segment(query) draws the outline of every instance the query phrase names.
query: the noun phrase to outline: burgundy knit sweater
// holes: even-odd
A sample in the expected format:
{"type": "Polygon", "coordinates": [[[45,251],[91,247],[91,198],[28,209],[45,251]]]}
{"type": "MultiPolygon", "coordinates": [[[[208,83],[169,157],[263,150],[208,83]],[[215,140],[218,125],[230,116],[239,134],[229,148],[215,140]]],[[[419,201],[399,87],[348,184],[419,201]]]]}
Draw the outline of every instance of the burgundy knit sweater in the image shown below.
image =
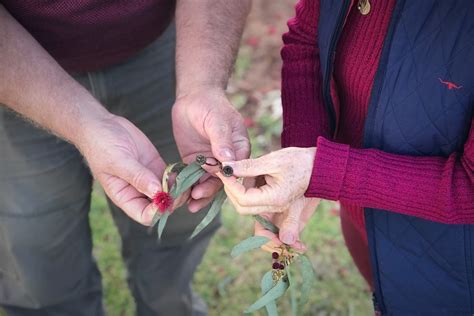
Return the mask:
{"type": "Polygon", "coordinates": [[[310,183],[306,196],[340,201],[343,209],[347,214],[342,220],[350,220],[366,239],[362,207],[378,208],[448,224],[474,223],[474,120],[462,153],[454,153],[447,157],[416,157],[391,154],[375,149],[360,149],[371,89],[395,0],[370,0],[372,8],[368,15],[362,16],[354,4],[348,14],[336,51],[335,58],[333,94],[336,104],[338,123],[336,135],[330,135],[328,115],[322,100],[321,77],[317,39],[317,31],[319,16],[319,0],[300,0],[296,6],[296,16],[288,22],[289,32],[284,35],[282,82],[282,94],[284,127],[282,137],[282,146],[317,147],[317,151],[310,183]]]}

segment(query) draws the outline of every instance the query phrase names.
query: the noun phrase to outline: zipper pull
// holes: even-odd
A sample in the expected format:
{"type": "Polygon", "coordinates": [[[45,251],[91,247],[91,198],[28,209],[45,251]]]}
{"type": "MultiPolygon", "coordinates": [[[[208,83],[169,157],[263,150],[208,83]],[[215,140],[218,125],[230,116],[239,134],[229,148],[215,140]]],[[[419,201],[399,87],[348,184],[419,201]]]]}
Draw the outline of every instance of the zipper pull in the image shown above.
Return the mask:
{"type": "Polygon", "coordinates": [[[359,0],[358,3],[357,7],[360,12],[362,15],[366,15],[369,14],[370,10],[371,10],[371,6],[369,0],[359,0]]]}

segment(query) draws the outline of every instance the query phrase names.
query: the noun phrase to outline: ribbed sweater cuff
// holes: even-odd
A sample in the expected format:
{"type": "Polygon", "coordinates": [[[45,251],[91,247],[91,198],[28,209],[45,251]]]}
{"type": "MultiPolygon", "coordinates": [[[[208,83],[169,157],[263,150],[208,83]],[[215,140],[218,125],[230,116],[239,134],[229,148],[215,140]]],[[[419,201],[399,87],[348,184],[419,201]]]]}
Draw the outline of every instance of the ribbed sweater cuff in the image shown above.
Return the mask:
{"type": "Polygon", "coordinates": [[[339,200],[341,190],[346,172],[347,164],[349,157],[350,147],[344,144],[340,144],[329,141],[322,137],[319,137],[317,143],[317,148],[310,182],[307,190],[304,196],[311,197],[317,197],[332,200],[339,200]]]}

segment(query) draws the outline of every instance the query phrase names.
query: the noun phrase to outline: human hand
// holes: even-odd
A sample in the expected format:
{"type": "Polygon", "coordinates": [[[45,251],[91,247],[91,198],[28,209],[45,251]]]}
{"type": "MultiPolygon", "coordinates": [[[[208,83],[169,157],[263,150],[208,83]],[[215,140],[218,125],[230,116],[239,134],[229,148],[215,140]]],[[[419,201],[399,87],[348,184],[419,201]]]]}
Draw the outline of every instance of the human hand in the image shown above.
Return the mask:
{"type": "MultiPolygon", "coordinates": [[[[184,95],[178,96],[172,111],[174,136],[183,161],[187,163],[194,161],[198,154],[215,157],[219,161],[228,161],[248,158],[250,150],[248,135],[241,116],[230,103],[222,89],[210,88],[204,88],[195,92],[184,95]]],[[[196,212],[212,201],[213,197],[222,186],[221,180],[207,175],[192,190],[188,209],[192,212],[196,212]]]]}
{"type": "Polygon", "coordinates": [[[83,134],[75,143],[86,159],[93,175],[100,183],[108,197],[131,218],[144,225],[150,225],[155,212],[156,208],[150,200],[157,192],[162,190],[160,180],[166,167],[156,148],[140,130],[125,118],[110,114],[106,117],[91,123],[84,128],[83,134]]]}
{"type": "Polygon", "coordinates": [[[294,202],[302,198],[309,184],[316,152],[316,148],[302,148],[290,147],[273,152],[256,159],[247,159],[239,161],[226,162],[224,165],[232,167],[234,176],[230,177],[225,177],[220,173],[216,173],[224,184],[226,193],[238,212],[242,214],[281,213],[289,209],[294,202]],[[260,185],[247,187],[236,178],[247,178],[254,179],[258,177],[264,181],[260,185]]]}
{"type": "Polygon", "coordinates": [[[306,251],[306,247],[300,239],[300,234],[318,206],[320,199],[314,198],[309,198],[301,197],[292,203],[288,209],[280,213],[263,213],[259,215],[270,221],[279,229],[279,233],[274,233],[266,229],[258,222],[255,223],[255,236],[264,236],[270,239],[270,242],[261,248],[269,252],[274,252],[283,244],[289,245],[298,252],[302,252],[306,251]]]}

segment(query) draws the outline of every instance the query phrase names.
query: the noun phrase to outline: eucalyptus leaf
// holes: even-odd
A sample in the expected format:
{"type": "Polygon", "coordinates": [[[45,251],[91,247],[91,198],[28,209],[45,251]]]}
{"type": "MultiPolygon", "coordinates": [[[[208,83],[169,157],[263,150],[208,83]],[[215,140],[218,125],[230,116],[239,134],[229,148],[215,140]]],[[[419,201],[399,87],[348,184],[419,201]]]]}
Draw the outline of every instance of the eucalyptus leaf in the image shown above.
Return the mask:
{"type": "Polygon", "coordinates": [[[312,287],[316,281],[316,276],[311,262],[308,257],[304,255],[298,256],[301,267],[301,273],[303,282],[302,283],[301,290],[300,305],[302,306],[307,303],[310,293],[312,287]]]}
{"type": "Polygon", "coordinates": [[[265,229],[270,231],[273,233],[278,234],[280,229],[271,222],[265,218],[259,215],[254,215],[254,219],[262,225],[265,229]]]}
{"type": "Polygon", "coordinates": [[[158,211],[156,211],[152,219],[151,225],[149,226],[153,227],[157,224],[160,219],[162,215],[163,214],[158,211]]]}
{"type": "Polygon", "coordinates": [[[267,305],[269,302],[274,301],[280,297],[285,293],[289,286],[289,284],[288,280],[284,277],[282,277],[273,288],[272,288],[264,295],[257,300],[257,301],[244,311],[244,313],[251,313],[267,305]]]}
{"type": "Polygon", "coordinates": [[[291,269],[290,266],[286,266],[285,270],[287,274],[289,283],[290,296],[291,310],[291,315],[293,316],[297,316],[298,314],[298,303],[296,289],[296,281],[292,276],[290,269],[291,269]]]}
{"type": "MultiPolygon", "coordinates": [[[[272,270],[271,270],[264,274],[262,278],[261,283],[261,287],[262,295],[265,295],[273,286],[274,281],[273,280],[272,273],[273,275],[272,270]]],[[[268,316],[278,316],[278,312],[277,307],[275,300],[273,300],[269,302],[265,306],[267,313],[268,316]]]]}
{"type": "Polygon", "coordinates": [[[181,170],[176,178],[175,183],[171,189],[170,193],[174,199],[175,199],[185,192],[195,184],[206,172],[200,165],[195,162],[193,162],[181,170]]]}
{"type": "Polygon", "coordinates": [[[159,221],[158,226],[158,239],[161,239],[161,237],[165,227],[170,214],[172,214],[168,211],[164,212],[166,213],[163,213],[159,221]]]}
{"type": "Polygon", "coordinates": [[[253,236],[247,239],[246,239],[235,246],[234,247],[231,252],[231,256],[235,258],[236,257],[243,253],[247,252],[251,250],[259,248],[271,240],[269,238],[262,236],[253,236]]]}
{"type": "Polygon", "coordinates": [[[205,228],[210,224],[219,213],[224,202],[227,196],[224,190],[225,189],[221,189],[216,196],[212,202],[211,206],[208,211],[206,215],[196,227],[190,237],[190,239],[194,238],[197,235],[205,228]]]}

